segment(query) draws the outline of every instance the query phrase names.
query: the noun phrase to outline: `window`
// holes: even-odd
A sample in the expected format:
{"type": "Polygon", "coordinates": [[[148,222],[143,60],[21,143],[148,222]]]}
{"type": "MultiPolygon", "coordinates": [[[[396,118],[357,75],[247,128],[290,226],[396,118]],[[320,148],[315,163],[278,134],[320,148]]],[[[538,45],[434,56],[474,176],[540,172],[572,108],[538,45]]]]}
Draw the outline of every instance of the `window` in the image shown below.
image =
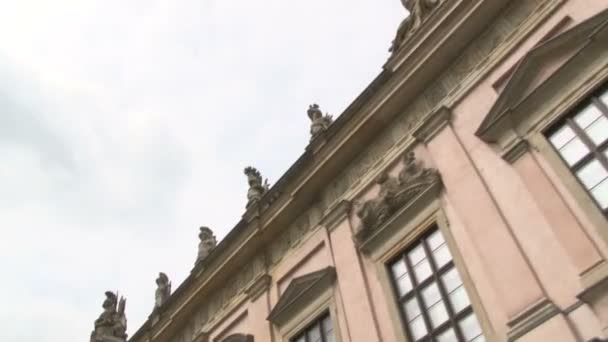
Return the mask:
{"type": "Polygon", "coordinates": [[[604,88],[598,95],[590,97],[574,112],[550,130],[547,135],[548,139],[564,161],[588,192],[606,216],[608,212],[608,89],[604,88]]]}
{"type": "Polygon", "coordinates": [[[316,320],[290,341],[294,342],[334,342],[334,337],[333,326],[329,312],[320,318],[316,320]]]}
{"type": "Polygon", "coordinates": [[[451,254],[441,232],[436,227],[424,236],[389,265],[402,316],[410,341],[465,342],[471,341],[480,342],[485,341],[481,329],[458,271],[455,267],[451,254]]]}

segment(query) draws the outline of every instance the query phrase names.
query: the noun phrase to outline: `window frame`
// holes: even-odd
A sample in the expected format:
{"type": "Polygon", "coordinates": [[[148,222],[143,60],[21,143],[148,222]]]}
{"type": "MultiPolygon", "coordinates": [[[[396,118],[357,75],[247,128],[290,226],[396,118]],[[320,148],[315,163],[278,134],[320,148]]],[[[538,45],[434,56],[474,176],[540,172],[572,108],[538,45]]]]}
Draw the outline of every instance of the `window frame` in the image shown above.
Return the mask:
{"type": "Polygon", "coordinates": [[[323,323],[325,319],[329,319],[332,325],[333,341],[336,341],[335,326],[332,315],[329,310],[327,310],[319,315],[314,319],[309,322],[304,328],[299,330],[294,336],[289,339],[290,342],[297,342],[303,336],[305,342],[312,342],[314,341],[309,341],[308,337],[308,333],[313,327],[318,326],[320,330],[321,336],[321,342],[326,342],[328,341],[327,337],[323,328],[323,323]]]}
{"type": "Polygon", "coordinates": [[[396,255],[385,264],[390,280],[395,300],[399,308],[401,323],[409,341],[417,341],[430,342],[445,332],[452,328],[459,342],[466,342],[459,323],[465,318],[472,314],[476,316],[483,336],[486,336],[481,320],[476,313],[469,292],[460,271],[456,265],[452,251],[445,236],[437,224],[433,224],[421,233],[396,255]],[[403,260],[408,274],[415,274],[414,266],[408,258],[408,254],[421,245],[431,268],[432,274],[422,282],[418,282],[414,277],[409,277],[413,288],[404,295],[400,295],[396,277],[392,274],[392,266],[399,261],[403,260]],[[448,316],[446,321],[433,328],[429,312],[425,307],[422,291],[433,283],[437,284],[441,298],[448,316]],[[469,304],[465,308],[456,313],[449,299],[449,294],[441,277],[453,270],[457,272],[462,281],[461,285],[469,298],[469,304]],[[412,298],[416,298],[427,333],[423,338],[416,340],[412,335],[405,312],[402,308],[406,301],[412,298]],[[428,244],[427,239],[436,232],[441,234],[445,244],[453,258],[442,267],[437,266],[432,249],[428,244]]]}
{"type": "Polygon", "coordinates": [[[608,139],[597,145],[593,142],[583,128],[576,123],[574,118],[590,105],[599,110],[600,115],[608,119],[608,103],[605,103],[600,97],[608,93],[608,80],[605,83],[600,85],[590,94],[579,99],[579,102],[557,120],[541,131],[543,135],[552,149],[559,157],[563,164],[570,172],[580,186],[593,202],[604,216],[608,218],[608,208],[603,208],[587,187],[583,183],[577,175],[577,172],[594,160],[597,160],[608,172],[608,143],[608,139]],[[588,151],[582,158],[570,166],[563,156],[550,139],[556,132],[567,126],[572,130],[577,138],[584,144],[588,151]]]}

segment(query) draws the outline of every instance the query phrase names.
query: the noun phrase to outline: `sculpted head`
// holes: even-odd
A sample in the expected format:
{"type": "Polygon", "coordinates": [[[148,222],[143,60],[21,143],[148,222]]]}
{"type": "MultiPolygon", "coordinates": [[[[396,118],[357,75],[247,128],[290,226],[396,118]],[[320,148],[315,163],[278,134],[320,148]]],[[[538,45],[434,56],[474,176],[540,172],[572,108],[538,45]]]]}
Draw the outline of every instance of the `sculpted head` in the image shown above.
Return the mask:
{"type": "Polygon", "coordinates": [[[214,239],[213,231],[210,228],[206,227],[202,226],[204,227],[200,227],[200,230],[199,237],[201,241],[205,241],[209,240],[214,239]]]}
{"type": "Polygon", "coordinates": [[[323,115],[318,104],[314,104],[310,105],[308,110],[307,113],[312,122],[320,119],[324,116],[323,115]]]}

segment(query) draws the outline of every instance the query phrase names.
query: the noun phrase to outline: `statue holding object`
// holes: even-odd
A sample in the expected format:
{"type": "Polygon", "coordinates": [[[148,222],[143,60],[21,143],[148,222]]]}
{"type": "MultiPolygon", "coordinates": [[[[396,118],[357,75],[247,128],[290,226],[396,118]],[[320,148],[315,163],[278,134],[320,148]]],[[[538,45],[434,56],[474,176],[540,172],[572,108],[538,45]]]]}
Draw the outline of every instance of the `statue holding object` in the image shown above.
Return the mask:
{"type": "Polygon", "coordinates": [[[122,297],[118,300],[118,296],[114,293],[110,291],[105,292],[106,298],[102,305],[104,311],[94,323],[94,329],[91,335],[90,342],[126,342],[127,338],[126,330],[127,328],[127,320],[125,314],[126,299],[122,297]]]}

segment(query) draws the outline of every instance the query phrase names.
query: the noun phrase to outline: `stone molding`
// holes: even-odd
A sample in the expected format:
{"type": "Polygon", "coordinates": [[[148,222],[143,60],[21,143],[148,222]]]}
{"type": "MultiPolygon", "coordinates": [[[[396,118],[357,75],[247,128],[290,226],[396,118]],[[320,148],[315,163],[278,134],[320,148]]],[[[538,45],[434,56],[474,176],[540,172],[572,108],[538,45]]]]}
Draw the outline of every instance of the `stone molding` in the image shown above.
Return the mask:
{"type": "Polygon", "coordinates": [[[227,337],[220,342],[254,342],[254,336],[252,335],[238,334],[234,334],[227,337]]]}
{"type": "Polygon", "coordinates": [[[423,121],[412,133],[412,134],[418,141],[426,144],[443,128],[449,124],[452,117],[451,109],[445,106],[441,106],[426,117],[425,117],[423,121]]]}
{"type": "Polygon", "coordinates": [[[334,267],[327,267],[323,269],[292,279],[285,291],[271,311],[267,319],[276,325],[281,326],[299,311],[303,310],[314,298],[327,289],[332,286],[336,278],[336,273],[334,267]]]}
{"type": "Polygon", "coordinates": [[[507,340],[510,342],[515,341],[562,312],[550,299],[543,298],[530,306],[507,323],[507,325],[510,329],[507,333],[507,340]]]}
{"type": "Polygon", "coordinates": [[[264,274],[256,279],[245,291],[245,293],[249,298],[252,302],[255,301],[270,288],[272,280],[271,275],[264,274]]]}
{"type": "Polygon", "coordinates": [[[502,154],[502,158],[509,163],[512,164],[516,161],[522,156],[529,150],[529,142],[525,139],[517,139],[512,142],[509,147],[505,148],[502,154]]]}
{"type": "Polygon", "coordinates": [[[324,226],[329,232],[333,231],[343,220],[347,219],[350,212],[352,208],[352,202],[347,200],[342,200],[327,213],[320,221],[320,225],[324,226]]]}

